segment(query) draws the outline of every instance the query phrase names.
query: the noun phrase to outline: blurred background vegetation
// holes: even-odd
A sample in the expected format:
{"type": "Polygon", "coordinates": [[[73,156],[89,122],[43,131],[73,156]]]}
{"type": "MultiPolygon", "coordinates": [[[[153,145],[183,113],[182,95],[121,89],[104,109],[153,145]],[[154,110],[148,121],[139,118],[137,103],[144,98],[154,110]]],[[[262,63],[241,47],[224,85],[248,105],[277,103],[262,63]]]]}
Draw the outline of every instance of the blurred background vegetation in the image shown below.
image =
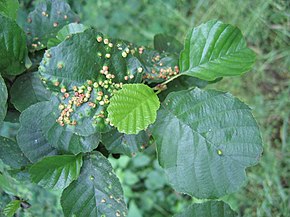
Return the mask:
{"type": "MultiPolygon", "coordinates": [[[[153,46],[153,36],[158,33],[165,33],[173,36],[182,42],[186,32],[190,27],[198,25],[211,19],[218,19],[224,22],[234,24],[241,29],[249,45],[257,54],[257,61],[253,70],[241,77],[227,78],[218,83],[206,87],[230,92],[244,101],[253,108],[253,112],[260,126],[264,143],[264,152],[259,164],[247,170],[248,181],[241,191],[223,198],[240,216],[253,217],[285,217],[290,216],[289,186],[290,176],[290,140],[289,136],[290,88],[290,1],[283,0],[127,0],[68,0],[72,8],[80,15],[83,24],[95,26],[100,31],[112,37],[122,38],[140,45],[153,46]]],[[[125,195],[129,206],[129,217],[166,217],[178,212],[195,200],[173,191],[169,186],[156,160],[154,147],[150,146],[145,152],[133,158],[122,156],[118,159],[111,158],[112,163],[124,186],[125,195]]],[[[45,217],[54,217],[63,216],[58,199],[59,192],[50,192],[31,184],[15,184],[18,195],[31,204],[30,208],[20,212],[18,216],[45,217]]],[[[21,0],[22,7],[28,7],[32,10],[37,1],[21,0]]],[[[0,211],[11,198],[2,193],[0,204],[0,211]]],[[[5,171],[4,165],[0,163],[0,171],[5,171]]],[[[22,16],[26,13],[22,10],[18,13],[22,16]]]]}

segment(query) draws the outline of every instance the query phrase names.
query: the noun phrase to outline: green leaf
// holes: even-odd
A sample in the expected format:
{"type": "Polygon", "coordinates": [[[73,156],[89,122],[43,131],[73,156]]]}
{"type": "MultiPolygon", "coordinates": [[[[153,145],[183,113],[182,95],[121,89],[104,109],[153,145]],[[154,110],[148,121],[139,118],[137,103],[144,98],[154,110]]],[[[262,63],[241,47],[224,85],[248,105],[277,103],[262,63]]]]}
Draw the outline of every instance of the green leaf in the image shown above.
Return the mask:
{"type": "Polygon", "coordinates": [[[6,85],[3,79],[0,74],[0,125],[4,119],[6,115],[7,109],[7,102],[8,94],[7,90],[6,85]]]}
{"type": "Polygon", "coordinates": [[[11,176],[6,176],[6,174],[1,174],[0,172],[0,189],[1,189],[7,193],[8,194],[12,195],[16,195],[17,193],[16,189],[15,188],[15,180],[10,177],[11,176]]]}
{"type": "Polygon", "coordinates": [[[8,204],[6,206],[3,211],[4,215],[7,217],[13,217],[14,215],[20,207],[21,203],[21,201],[19,200],[14,200],[12,201],[8,204]]]}
{"type": "Polygon", "coordinates": [[[253,51],[247,47],[246,42],[241,32],[238,28],[228,24],[225,24],[219,21],[210,21],[190,30],[186,38],[184,48],[180,57],[180,70],[183,74],[196,77],[205,80],[211,81],[219,77],[240,75],[251,69],[255,61],[255,55],[253,51]]]}
{"type": "Polygon", "coordinates": [[[14,83],[13,84],[11,90],[11,101],[17,110],[22,111],[23,111],[31,105],[38,103],[36,102],[46,101],[50,99],[50,97],[51,93],[46,89],[40,79],[39,74],[38,72],[34,72],[32,73],[27,73],[18,77],[14,83]]]}
{"type": "Polygon", "coordinates": [[[136,135],[129,135],[121,133],[120,134],[116,128],[114,128],[114,129],[106,133],[102,134],[102,143],[105,145],[107,150],[111,153],[117,153],[124,154],[128,156],[131,156],[136,154],[136,152],[142,151],[148,146],[149,142],[149,138],[146,132],[145,131],[141,131],[136,135]]]}
{"type": "Polygon", "coordinates": [[[84,32],[88,27],[82,24],[75,23],[71,23],[65,26],[57,33],[56,38],[53,38],[49,39],[48,44],[47,43],[49,49],[50,48],[57,45],[61,42],[68,38],[73,34],[84,32]]]}
{"type": "MultiPolygon", "coordinates": [[[[93,132],[106,132],[110,130],[109,122],[107,118],[107,113],[106,109],[114,92],[122,87],[122,83],[134,83],[141,82],[143,73],[142,65],[135,55],[135,47],[126,42],[106,38],[94,29],[88,29],[82,33],[74,34],[68,39],[64,41],[56,47],[54,47],[47,51],[39,68],[43,81],[50,90],[56,92],[63,110],[68,108],[73,110],[70,114],[70,118],[73,122],[63,120],[59,120],[58,123],[67,127],[74,125],[77,130],[86,129],[90,129],[90,134],[93,132]]],[[[79,135],[88,136],[80,131],[79,135]]],[[[61,116],[61,110],[58,115],[61,116]]]]}
{"type": "Polygon", "coordinates": [[[25,157],[23,153],[20,149],[16,142],[10,139],[4,137],[0,137],[0,159],[7,165],[8,165],[13,168],[20,168],[23,166],[25,166],[30,163],[28,159],[25,157]]]}
{"type": "Polygon", "coordinates": [[[42,130],[43,121],[43,117],[49,114],[52,111],[44,109],[51,104],[46,101],[45,102],[41,102],[33,105],[24,111],[22,113],[20,117],[20,123],[21,125],[17,137],[17,142],[20,148],[27,158],[32,162],[36,162],[44,157],[57,154],[56,149],[50,144],[48,142],[44,135],[44,133],[42,130]]]}
{"type": "Polygon", "coordinates": [[[173,216],[176,217],[224,217],[236,217],[237,215],[230,207],[229,205],[221,201],[211,201],[207,202],[194,204],[185,209],[182,213],[173,216]]]}
{"type": "Polygon", "coordinates": [[[80,154],[76,156],[72,155],[63,155],[47,157],[38,162],[31,167],[29,171],[32,181],[42,186],[47,188],[58,189],[63,189],[67,187],[70,183],[78,178],[82,164],[82,155],[80,154]]]}
{"type": "Polygon", "coordinates": [[[177,40],[174,37],[166,35],[167,34],[158,34],[154,36],[154,49],[155,49],[161,52],[176,53],[174,54],[179,55],[183,48],[183,45],[177,40]]]}
{"type": "Polygon", "coordinates": [[[10,139],[14,141],[16,141],[16,136],[20,126],[19,122],[19,118],[20,114],[18,111],[8,111],[4,120],[1,124],[0,122],[0,136],[10,139]]]}
{"type": "Polygon", "coordinates": [[[47,43],[50,38],[54,38],[59,30],[66,25],[73,22],[79,22],[79,17],[72,11],[70,7],[65,1],[59,0],[46,0],[46,1],[38,4],[34,10],[28,15],[27,22],[25,27],[28,37],[28,41],[29,49],[33,51],[42,49],[46,47],[47,43]]]}
{"type": "Polygon", "coordinates": [[[16,20],[17,14],[17,13],[19,6],[18,0],[1,0],[0,3],[0,14],[6,15],[7,16],[15,20],[16,20]]]}
{"type": "Polygon", "coordinates": [[[123,195],[123,191],[120,183],[117,177],[113,172],[112,166],[104,156],[98,152],[95,152],[85,157],[84,164],[81,170],[81,173],[78,179],[70,184],[64,191],[61,198],[61,203],[65,217],[69,217],[75,215],[79,217],[90,217],[113,216],[124,216],[127,214],[127,210],[123,195]]]}
{"type": "Polygon", "coordinates": [[[128,134],[136,134],[140,131],[145,129],[156,120],[156,112],[160,105],[159,99],[152,89],[146,85],[142,84],[127,84],[122,86],[124,87],[114,94],[108,107],[108,117],[113,125],[117,127],[118,131],[128,134]]]}
{"type": "Polygon", "coordinates": [[[26,36],[22,29],[12,19],[5,16],[0,15],[0,51],[1,49],[0,56],[0,70],[2,74],[15,75],[19,74],[25,70],[25,60],[27,56],[26,36]]]}
{"type": "Polygon", "coordinates": [[[192,90],[175,92],[168,95],[163,104],[162,108],[158,113],[157,119],[152,129],[152,133],[157,145],[158,159],[160,164],[165,170],[171,184],[177,191],[185,193],[198,198],[217,198],[229,193],[237,191],[242,185],[246,179],[245,168],[253,165],[257,163],[262,151],[262,144],[259,129],[249,107],[228,93],[210,90],[207,91],[196,88],[192,90]]]}

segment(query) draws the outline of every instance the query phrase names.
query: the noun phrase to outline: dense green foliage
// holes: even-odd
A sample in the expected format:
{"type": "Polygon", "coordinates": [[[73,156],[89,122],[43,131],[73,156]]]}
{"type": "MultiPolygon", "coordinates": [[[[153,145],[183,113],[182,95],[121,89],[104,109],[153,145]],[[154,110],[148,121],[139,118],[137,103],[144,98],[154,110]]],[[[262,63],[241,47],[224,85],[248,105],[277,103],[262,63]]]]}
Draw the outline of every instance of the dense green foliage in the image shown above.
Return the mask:
{"type": "MultiPolygon", "coordinates": [[[[129,201],[129,216],[153,215],[162,216],[177,214],[181,216],[198,215],[211,216],[212,213],[228,213],[224,216],[236,216],[225,203],[212,201],[206,202],[193,198],[193,202],[205,202],[201,204],[194,204],[186,209],[172,207],[171,209],[147,202],[141,214],[139,208],[143,201],[129,188],[141,179],[140,185],[152,190],[151,195],[154,202],[154,190],[160,189],[158,194],[165,194],[161,189],[169,184],[177,191],[201,198],[215,199],[238,190],[245,179],[245,168],[257,163],[262,151],[259,130],[248,106],[229,94],[205,89],[205,85],[220,81],[222,76],[240,75],[251,68],[255,59],[252,51],[246,47],[246,43],[239,29],[231,25],[216,21],[210,21],[190,30],[183,45],[171,36],[157,35],[154,39],[154,49],[144,46],[138,46],[123,40],[110,38],[92,28],[73,23],[67,26],[69,22],[78,21],[78,17],[66,3],[56,0],[36,5],[35,11],[31,6],[31,2],[23,2],[26,11],[32,11],[26,18],[25,13],[18,17],[17,22],[28,35],[29,62],[26,45],[18,38],[11,38],[18,43],[4,44],[6,51],[11,57],[9,66],[4,58],[0,65],[4,79],[1,83],[2,99],[1,108],[4,121],[1,128],[1,160],[10,167],[1,169],[1,187],[6,193],[16,196],[2,211],[8,216],[21,209],[21,213],[30,206],[15,189],[16,183],[14,179],[21,181],[31,180],[45,187],[63,190],[61,203],[65,217],[74,214],[78,216],[124,216],[127,212],[123,195],[123,191],[118,179],[114,174],[107,158],[111,152],[116,159],[120,155],[136,156],[136,152],[149,150],[156,145],[159,163],[164,169],[169,182],[159,178],[164,176],[160,167],[148,174],[133,169],[136,164],[123,175],[122,169],[118,171],[118,160],[110,160],[122,184],[126,198],[134,198],[129,201]],[[19,57],[15,47],[20,46],[19,57]],[[10,76],[20,73],[24,74],[16,77],[10,76]],[[160,99],[161,107],[156,114],[160,99]],[[72,207],[71,200],[78,202],[72,207]],[[141,82],[145,84],[125,84],[141,82]],[[8,104],[7,99],[7,88],[9,93],[8,104]],[[21,20],[25,16],[26,24],[21,20]],[[16,110],[22,112],[18,120],[19,114],[16,110]],[[43,28],[35,28],[43,24],[43,28]],[[7,103],[8,111],[5,118],[7,103]]],[[[3,1],[1,17],[15,24],[15,5],[3,1]]],[[[81,18],[91,1],[70,2],[73,9],[78,12],[81,18]]],[[[153,153],[149,152],[150,158],[138,154],[141,164],[148,166],[153,153]]],[[[236,210],[232,196],[220,198],[228,202],[236,210]]],[[[190,205],[190,198],[181,196],[185,201],[183,206],[190,205]]],[[[287,127],[284,131],[283,143],[287,142],[287,127]]],[[[221,84],[228,80],[238,80],[233,78],[224,78],[221,84]]],[[[106,4],[99,4],[99,8],[106,7],[106,4]]],[[[9,29],[3,37],[9,37],[9,29]]],[[[116,38],[121,36],[112,33],[116,38]]]]}

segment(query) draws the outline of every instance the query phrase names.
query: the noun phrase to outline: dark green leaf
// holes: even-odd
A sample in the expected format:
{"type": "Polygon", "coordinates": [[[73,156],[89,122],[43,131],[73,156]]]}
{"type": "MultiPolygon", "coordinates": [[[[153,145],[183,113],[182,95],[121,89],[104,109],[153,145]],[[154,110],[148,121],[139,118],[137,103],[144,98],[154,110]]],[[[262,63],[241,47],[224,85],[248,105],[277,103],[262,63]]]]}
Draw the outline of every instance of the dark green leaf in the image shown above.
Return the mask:
{"type": "Polygon", "coordinates": [[[183,48],[183,45],[177,40],[174,37],[166,35],[167,34],[158,34],[154,36],[154,49],[159,50],[157,51],[164,52],[173,53],[177,55],[177,59],[180,53],[183,48]]]}
{"type": "Polygon", "coordinates": [[[2,137],[0,137],[0,159],[7,165],[8,165],[13,168],[20,168],[23,166],[25,166],[30,163],[29,161],[24,155],[16,142],[10,139],[2,137]]]}
{"type": "Polygon", "coordinates": [[[148,146],[149,141],[149,137],[145,131],[141,131],[136,135],[129,135],[118,132],[118,131],[115,127],[114,129],[104,134],[102,134],[102,142],[106,147],[106,149],[112,153],[119,153],[124,154],[130,156],[134,155],[135,153],[139,151],[143,151],[146,146],[148,146]]]}
{"type": "Polygon", "coordinates": [[[43,118],[51,112],[49,109],[44,109],[49,106],[50,106],[50,102],[45,102],[41,102],[31,106],[27,110],[23,111],[20,117],[20,122],[21,126],[18,132],[17,139],[18,144],[20,148],[27,158],[32,162],[36,162],[46,156],[58,154],[56,150],[51,144],[50,145],[44,135],[42,128],[43,122],[43,118]]]}
{"type": "Polygon", "coordinates": [[[21,203],[21,201],[19,200],[14,200],[12,201],[8,204],[6,206],[3,211],[4,215],[7,217],[13,217],[14,215],[20,207],[21,203]]]}
{"type": "Polygon", "coordinates": [[[17,13],[19,6],[18,0],[1,0],[0,3],[0,14],[6,15],[7,16],[15,20],[16,20],[17,14],[17,13]]]}
{"type": "Polygon", "coordinates": [[[113,125],[117,127],[118,131],[128,134],[137,134],[139,131],[144,130],[151,124],[155,121],[156,117],[156,112],[160,105],[159,99],[152,89],[146,85],[142,84],[127,84],[122,86],[124,87],[115,93],[111,100],[110,104],[108,107],[108,117],[113,125]]]}
{"type": "Polygon", "coordinates": [[[38,102],[45,101],[49,100],[50,98],[51,93],[46,89],[40,79],[38,71],[33,73],[27,73],[18,77],[14,83],[13,84],[11,90],[11,101],[17,110],[22,111],[29,107],[29,106],[34,104],[38,102]]]}
{"type": "Polygon", "coordinates": [[[228,24],[225,24],[219,21],[210,21],[190,30],[186,38],[184,49],[181,54],[179,64],[181,73],[199,78],[205,80],[211,81],[219,77],[240,75],[251,69],[255,61],[255,55],[253,51],[248,48],[241,32],[238,28],[228,24]]]}
{"type": "Polygon", "coordinates": [[[123,191],[121,185],[112,168],[108,160],[103,155],[97,152],[86,157],[78,179],[69,185],[64,191],[61,198],[61,203],[65,216],[68,217],[75,215],[79,217],[90,217],[113,216],[124,216],[127,214],[127,210],[123,195],[123,191]]]}
{"type": "Polygon", "coordinates": [[[257,163],[262,151],[262,144],[259,129],[248,106],[243,103],[229,94],[211,90],[207,91],[196,88],[193,90],[174,92],[168,95],[163,104],[162,109],[158,112],[158,116],[153,128],[152,134],[156,141],[159,163],[165,170],[171,184],[178,191],[200,198],[217,198],[235,191],[244,183],[246,177],[245,168],[253,165],[257,163]]]}
{"type": "Polygon", "coordinates": [[[10,75],[14,75],[19,74],[25,70],[25,62],[27,55],[26,36],[22,29],[12,19],[5,16],[0,15],[0,51],[1,49],[0,56],[0,69],[1,73],[10,75]]]}
{"type": "Polygon", "coordinates": [[[0,125],[4,119],[6,115],[7,109],[7,101],[8,95],[6,85],[3,79],[0,74],[0,125]]]}
{"type": "Polygon", "coordinates": [[[28,41],[29,49],[34,51],[35,50],[40,50],[46,47],[47,43],[50,38],[54,38],[59,30],[64,26],[72,22],[79,22],[79,17],[72,11],[70,7],[65,1],[59,0],[47,0],[44,2],[40,3],[36,6],[35,10],[31,12],[28,16],[26,25],[25,29],[27,33],[28,37],[28,41]]]}
{"type": "Polygon", "coordinates": [[[57,156],[52,156],[44,158],[32,166],[29,171],[32,181],[42,186],[47,188],[58,189],[62,190],[67,187],[70,183],[78,178],[82,164],[82,155],[76,155],[78,156],[70,155],[61,155],[57,156]]]}
{"type": "Polygon", "coordinates": [[[229,205],[221,201],[208,201],[210,202],[206,202],[198,204],[194,204],[185,209],[182,213],[175,215],[174,217],[221,217],[236,217],[237,215],[229,206],[229,205]]]}

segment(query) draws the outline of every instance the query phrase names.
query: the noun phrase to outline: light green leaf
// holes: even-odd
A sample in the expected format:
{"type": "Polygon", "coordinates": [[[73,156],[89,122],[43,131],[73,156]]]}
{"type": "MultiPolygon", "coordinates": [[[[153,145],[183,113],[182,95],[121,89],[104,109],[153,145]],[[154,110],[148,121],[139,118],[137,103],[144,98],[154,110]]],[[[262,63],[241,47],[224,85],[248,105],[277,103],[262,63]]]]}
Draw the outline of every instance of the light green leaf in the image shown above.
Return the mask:
{"type": "Polygon", "coordinates": [[[230,207],[229,205],[221,201],[211,201],[207,202],[194,204],[185,209],[182,213],[173,216],[176,217],[224,217],[236,217],[237,215],[230,207]]]}
{"type": "Polygon", "coordinates": [[[181,54],[179,63],[181,72],[186,75],[193,76],[205,80],[211,81],[219,77],[240,75],[251,69],[255,61],[255,55],[253,51],[247,47],[246,42],[241,32],[238,28],[228,24],[225,24],[219,21],[210,21],[190,30],[186,38],[184,48],[181,54]]]}
{"type": "Polygon", "coordinates": [[[174,92],[168,95],[163,104],[162,108],[158,113],[158,118],[153,126],[152,133],[157,145],[158,159],[160,164],[165,170],[171,184],[177,191],[185,193],[198,198],[217,198],[229,193],[237,191],[242,185],[246,179],[245,168],[253,165],[257,163],[262,151],[262,144],[259,129],[249,107],[228,93],[210,90],[207,91],[196,88],[192,90],[174,92]]]}
{"type": "Polygon", "coordinates": [[[63,155],[47,157],[36,163],[31,167],[29,171],[32,181],[44,187],[54,189],[63,189],[67,187],[72,181],[77,179],[79,175],[82,164],[82,155],[80,154],[76,156],[72,155],[63,155]]]}
{"type": "Polygon", "coordinates": [[[10,139],[3,137],[0,136],[0,158],[5,164],[10,166],[12,168],[20,168],[23,166],[25,166],[30,163],[28,159],[26,158],[16,142],[10,139]]]}
{"type": "Polygon", "coordinates": [[[11,101],[17,110],[18,109],[19,111],[23,111],[31,105],[32,105],[38,102],[49,100],[50,98],[51,93],[45,88],[39,77],[39,73],[38,72],[34,72],[32,73],[27,73],[18,77],[14,83],[13,84],[11,90],[11,101]]]}
{"type": "Polygon", "coordinates": [[[16,195],[17,193],[16,189],[15,188],[15,180],[13,179],[9,176],[5,174],[1,174],[0,172],[0,189],[1,189],[7,193],[7,194],[16,195]]]}
{"type": "Polygon", "coordinates": [[[28,39],[29,49],[33,51],[42,49],[46,47],[47,43],[50,38],[54,38],[59,30],[66,25],[73,22],[79,22],[79,18],[71,9],[69,5],[65,1],[59,0],[46,0],[46,1],[39,3],[34,10],[28,16],[26,26],[26,30],[28,34],[28,39]]]}
{"type": "Polygon", "coordinates": [[[127,210],[123,195],[123,191],[120,183],[117,177],[113,172],[112,166],[104,156],[98,152],[95,152],[85,157],[84,164],[81,170],[81,173],[78,179],[70,184],[64,191],[61,198],[61,203],[65,217],[69,217],[74,215],[80,217],[91,217],[114,216],[118,216],[122,217],[127,214],[127,210]]]}
{"type": "Polygon", "coordinates": [[[127,84],[122,86],[124,87],[114,94],[108,107],[108,117],[113,125],[117,127],[118,131],[128,134],[136,134],[140,131],[145,129],[156,120],[156,112],[160,105],[159,99],[152,89],[146,85],[142,84],[127,84]]]}
{"type": "Polygon", "coordinates": [[[8,94],[7,90],[6,85],[3,79],[0,74],[0,125],[4,119],[6,115],[7,109],[7,102],[8,94]]]}
{"type": "Polygon", "coordinates": [[[20,207],[21,203],[21,201],[19,200],[14,200],[12,201],[8,204],[6,206],[3,211],[4,215],[7,217],[13,217],[14,215],[20,207]]]}
{"type": "Polygon", "coordinates": [[[1,0],[0,3],[0,14],[6,15],[7,16],[15,20],[16,20],[17,14],[17,13],[19,6],[18,0],[1,0]]]}
{"type": "Polygon", "coordinates": [[[23,30],[17,25],[15,21],[8,17],[0,15],[0,51],[1,49],[0,56],[0,70],[2,74],[15,75],[22,73],[25,69],[25,61],[27,54],[26,40],[26,36],[23,30]]]}
{"type": "Polygon", "coordinates": [[[102,134],[102,142],[106,147],[107,150],[111,153],[119,153],[124,154],[131,157],[131,156],[136,154],[136,152],[142,151],[148,146],[149,142],[149,138],[146,132],[145,131],[141,131],[136,135],[128,135],[123,133],[119,133],[117,129],[115,127],[114,129],[106,133],[102,134]]]}

